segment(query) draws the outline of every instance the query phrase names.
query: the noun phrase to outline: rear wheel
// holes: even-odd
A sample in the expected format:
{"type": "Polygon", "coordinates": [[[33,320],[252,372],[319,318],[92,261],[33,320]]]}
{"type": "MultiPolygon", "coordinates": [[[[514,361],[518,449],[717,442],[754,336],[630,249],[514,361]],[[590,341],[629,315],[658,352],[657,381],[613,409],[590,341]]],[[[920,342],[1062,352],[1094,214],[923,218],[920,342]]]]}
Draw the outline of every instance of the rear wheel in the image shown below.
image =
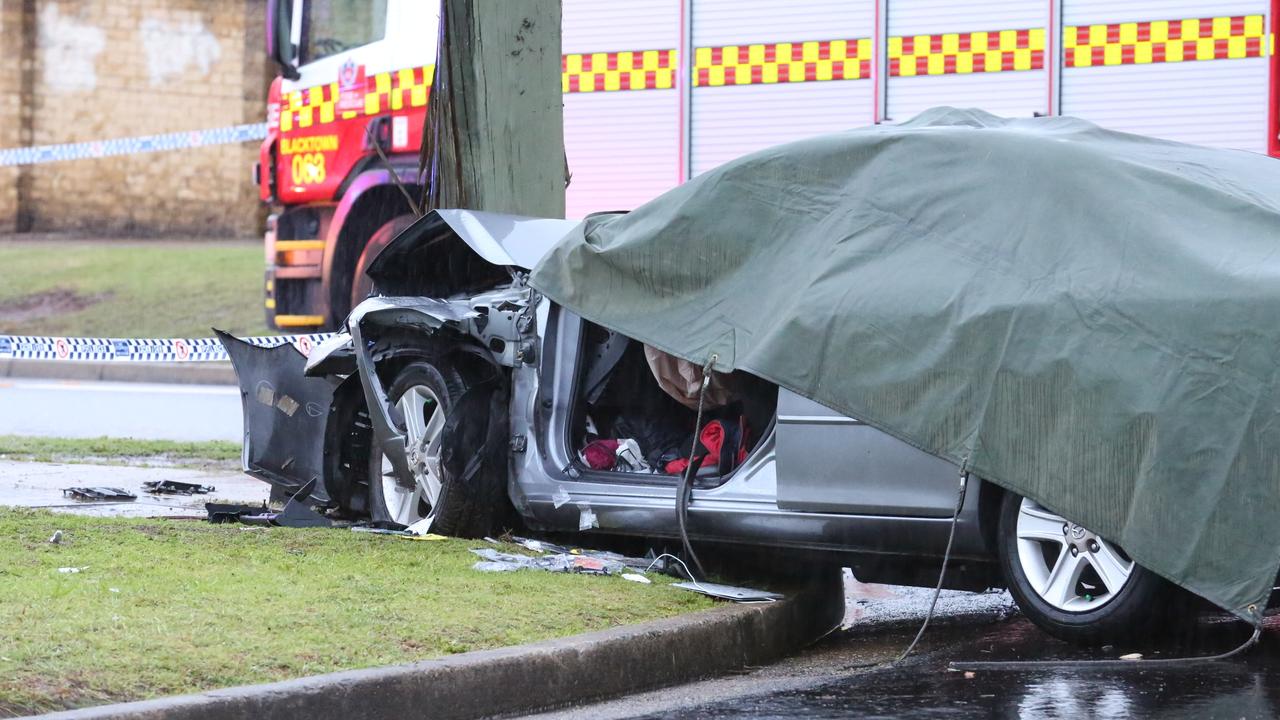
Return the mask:
{"type": "Polygon", "coordinates": [[[372,518],[410,525],[430,517],[429,530],[434,533],[467,537],[482,536],[491,533],[502,511],[505,497],[505,476],[499,476],[492,467],[470,480],[466,488],[441,459],[450,425],[455,429],[463,423],[488,424],[487,414],[476,411],[477,403],[462,403],[465,394],[474,389],[462,373],[445,358],[428,361],[413,361],[399,371],[389,389],[392,419],[404,437],[412,478],[400,479],[389,461],[376,445],[369,454],[369,504],[372,518]]]}
{"type": "Polygon", "coordinates": [[[1009,588],[1024,615],[1047,632],[1071,643],[1094,644],[1151,637],[1184,625],[1192,616],[1188,594],[1137,564],[1117,545],[1031,501],[1010,493],[1004,497],[999,524],[999,562],[1009,588]]]}

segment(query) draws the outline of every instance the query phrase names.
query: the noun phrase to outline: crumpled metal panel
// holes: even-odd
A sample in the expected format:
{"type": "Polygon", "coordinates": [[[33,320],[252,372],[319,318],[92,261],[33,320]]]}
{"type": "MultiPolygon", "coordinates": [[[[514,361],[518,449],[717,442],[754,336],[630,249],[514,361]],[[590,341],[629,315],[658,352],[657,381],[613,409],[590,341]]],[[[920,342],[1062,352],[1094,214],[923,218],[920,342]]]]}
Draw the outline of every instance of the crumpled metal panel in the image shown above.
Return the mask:
{"type": "Polygon", "coordinates": [[[293,493],[312,480],[316,481],[312,499],[321,504],[329,502],[324,481],[324,447],[326,428],[335,387],[329,379],[304,376],[306,358],[290,344],[264,348],[249,344],[227,333],[214,330],[231,359],[241,391],[244,432],[242,463],[244,472],[293,493]]]}

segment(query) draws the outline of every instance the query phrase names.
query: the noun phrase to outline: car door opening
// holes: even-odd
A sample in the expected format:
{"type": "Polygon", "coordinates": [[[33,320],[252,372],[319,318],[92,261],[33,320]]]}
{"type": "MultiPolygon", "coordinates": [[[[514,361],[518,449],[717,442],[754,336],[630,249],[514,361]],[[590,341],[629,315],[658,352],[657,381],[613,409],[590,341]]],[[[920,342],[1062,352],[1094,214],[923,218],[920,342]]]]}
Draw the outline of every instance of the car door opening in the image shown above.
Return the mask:
{"type": "Polygon", "coordinates": [[[746,373],[714,374],[708,392],[695,456],[690,458],[702,368],[597,325],[585,323],[584,348],[578,368],[570,440],[574,457],[585,472],[626,473],[632,481],[639,475],[674,484],[691,462],[697,464],[695,484],[702,487],[718,485],[740,466],[770,428],[777,401],[777,386],[746,373]]]}

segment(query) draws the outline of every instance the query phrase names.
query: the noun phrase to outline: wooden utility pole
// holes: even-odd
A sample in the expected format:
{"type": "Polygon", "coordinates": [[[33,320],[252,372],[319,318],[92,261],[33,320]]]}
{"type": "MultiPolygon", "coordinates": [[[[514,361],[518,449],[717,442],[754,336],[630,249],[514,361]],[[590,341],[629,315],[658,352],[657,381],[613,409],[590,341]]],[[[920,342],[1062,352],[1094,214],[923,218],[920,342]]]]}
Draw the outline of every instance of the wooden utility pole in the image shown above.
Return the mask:
{"type": "Polygon", "coordinates": [[[561,82],[561,0],[441,0],[441,38],[422,144],[423,169],[426,181],[425,209],[453,207],[547,217],[564,217],[565,166],[561,82]]]}

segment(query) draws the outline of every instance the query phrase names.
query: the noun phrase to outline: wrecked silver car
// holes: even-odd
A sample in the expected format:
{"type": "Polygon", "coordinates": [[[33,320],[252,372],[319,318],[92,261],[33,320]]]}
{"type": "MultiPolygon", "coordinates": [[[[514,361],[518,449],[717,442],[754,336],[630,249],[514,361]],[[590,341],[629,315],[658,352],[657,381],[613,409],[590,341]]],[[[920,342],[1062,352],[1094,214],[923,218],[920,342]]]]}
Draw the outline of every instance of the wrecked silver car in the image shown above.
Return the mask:
{"type": "MultiPolygon", "coordinates": [[[[263,349],[223,335],[245,393],[245,470],[290,494],[312,478],[319,482],[312,499],[350,517],[367,517],[436,533],[478,538],[518,524],[542,531],[583,531],[679,539],[681,480],[694,462],[687,500],[687,534],[693,543],[781,548],[807,560],[849,565],[863,581],[931,586],[936,580],[956,508],[958,468],[871,427],[747,373],[710,374],[696,446],[693,436],[703,369],[581,318],[546,299],[528,285],[528,270],[576,223],[442,209],[420,219],[392,243],[371,268],[378,294],[355,308],[344,332],[304,357],[289,345],[263,349]]],[[[1151,583],[1121,550],[1086,532],[1078,538],[1062,535],[1069,523],[1032,503],[1007,501],[974,478],[960,508],[945,586],[969,591],[1005,586],[996,551],[1001,526],[1023,538],[1042,538],[1048,529],[1110,561],[1075,588],[1052,588],[1043,602],[1063,613],[1106,607],[1120,590],[1151,583]]],[[[1041,556],[1041,578],[1053,567],[1041,556]]],[[[1085,637],[1100,637],[1096,620],[1085,637]]]]}
{"type": "Polygon", "coordinates": [[[978,112],[941,110],[900,126],[853,131],[766,150],[716,169],[632,212],[572,222],[453,210],[432,211],[398,236],[370,267],[376,295],[355,308],[343,333],[305,359],[290,347],[262,350],[225,337],[245,395],[245,469],[285,490],[317,479],[316,500],[339,512],[447,534],[478,536],[509,526],[678,539],[692,562],[694,548],[770,548],[806,561],[851,566],[859,580],[932,586],[947,558],[944,586],[963,589],[1009,588],[1025,615],[1060,638],[1090,642],[1144,634],[1191,617],[1196,593],[1250,621],[1259,618],[1279,560],[1272,513],[1280,498],[1275,488],[1274,347],[1270,308],[1280,309],[1271,240],[1280,228],[1280,188],[1270,159],[1108,132],[1071,119],[1005,120],[978,112]]]}

